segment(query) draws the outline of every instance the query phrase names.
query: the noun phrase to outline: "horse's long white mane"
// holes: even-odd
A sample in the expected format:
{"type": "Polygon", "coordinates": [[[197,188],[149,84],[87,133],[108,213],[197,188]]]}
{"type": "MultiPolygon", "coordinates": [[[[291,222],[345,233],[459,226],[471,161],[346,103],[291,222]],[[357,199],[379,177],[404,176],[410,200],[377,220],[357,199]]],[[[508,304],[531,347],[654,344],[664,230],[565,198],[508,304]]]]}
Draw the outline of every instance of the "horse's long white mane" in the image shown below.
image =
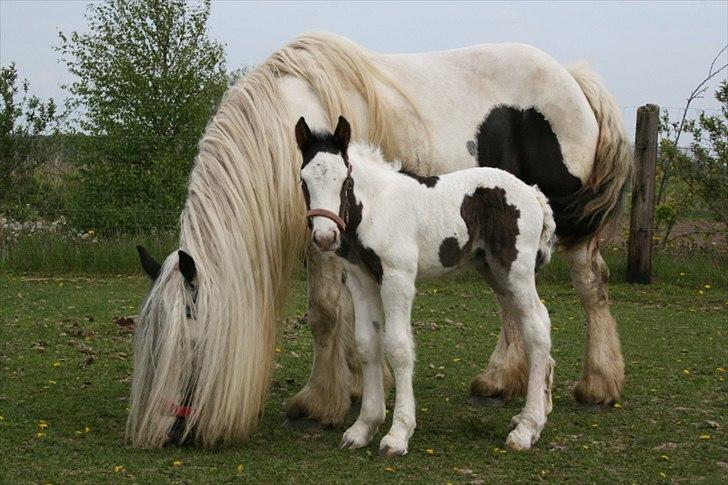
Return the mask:
{"type": "Polygon", "coordinates": [[[407,143],[422,142],[422,129],[414,107],[406,114],[379,95],[378,83],[384,83],[407,103],[409,98],[373,64],[370,52],[336,35],[315,33],[301,37],[274,53],[271,58],[229,89],[199,145],[199,154],[189,180],[188,198],[181,218],[180,247],[193,256],[197,266],[199,292],[194,310],[197,319],[186,319],[184,306],[192,304],[177,267],[177,253],[170,255],[141,309],[135,344],[134,374],[127,431],[128,438],[137,446],[163,446],[175,421],[169,406],[183,403],[188,387],[191,391],[192,414],[186,421],[186,430],[206,446],[242,440],[254,429],[262,410],[272,373],[276,336],[288,280],[303,254],[305,229],[303,200],[298,183],[299,154],[295,147],[291,121],[297,114],[289,113],[276,81],[287,74],[308,82],[332,121],[342,114],[356,126],[355,138],[365,138],[382,147],[387,157],[413,163],[407,156],[415,152],[407,143]],[[352,88],[360,92],[369,112],[356,112],[348,102],[352,88]]]}

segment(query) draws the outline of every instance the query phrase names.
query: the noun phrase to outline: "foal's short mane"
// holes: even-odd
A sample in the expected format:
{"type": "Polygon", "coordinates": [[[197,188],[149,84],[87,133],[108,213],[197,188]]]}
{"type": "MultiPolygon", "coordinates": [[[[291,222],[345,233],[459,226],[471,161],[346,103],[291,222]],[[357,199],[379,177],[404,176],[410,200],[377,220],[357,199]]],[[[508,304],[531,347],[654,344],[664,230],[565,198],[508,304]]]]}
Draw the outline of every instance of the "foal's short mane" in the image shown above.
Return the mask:
{"type": "Polygon", "coordinates": [[[398,160],[394,160],[390,161],[386,160],[383,152],[381,148],[373,144],[362,142],[357,142],[349,145],[348,152],[349,159],[351,163],[365,163],[373,165],[393,171],[400,171],[402,168],[402,162],[398,160]]]}
{"type": "Polygon", "coordinates": [[[139,333],[135,345],[135,370],[126,435],[137,446],[163,446],[174,420],[169,418],[169,403],[181,403],[189,385],[193,385],[192,413],[187,419],[187,429],[206,446],[243,440],[252,430],[260,415],[271,378],[278,321],[291,273],[300,261],[305,239],[304,205],[298,183],[300,159],[293,136],[292,120],[300,113],[290,113],[277,83],[281,77],[291,75],[308,82],[333,123],[343,113],[356,128],[354,138],[368,139],[381,146],[389,158],[411,159],[414,144],[422,144],[422,124],[408,96],[373,63],[373,54],[341,37],[324,33],[306,34],[285,46],[228,90],[199,144],[199,154],[189,179],[188,196],[180,221],[180,244],[197,262],[199,290],[196,306],[197,320],[186,320],[183,310],[176,309],[182,297],[181,278],[174,276],[176,257],[171,255],[139,314],[145,331],[139,333]],[[396,92],[411,109],[403,110],[380,95],[381,84],[396,92]],[[352,89],[359,92],[369,112],[359,114],[350,103],[352,89]]]}

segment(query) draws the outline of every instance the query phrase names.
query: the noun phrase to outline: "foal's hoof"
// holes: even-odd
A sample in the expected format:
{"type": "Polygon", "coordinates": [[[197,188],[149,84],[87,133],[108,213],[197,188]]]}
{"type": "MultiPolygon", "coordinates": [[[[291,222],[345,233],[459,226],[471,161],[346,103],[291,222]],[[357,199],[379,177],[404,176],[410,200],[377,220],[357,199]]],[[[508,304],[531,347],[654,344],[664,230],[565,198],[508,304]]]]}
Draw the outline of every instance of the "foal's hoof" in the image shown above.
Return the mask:
{"type": "Polygon", "coordinates": [[[508,434],[505,445],[508,450],[515,451],[524,451],[530,449],[533,439],[525,433],[521,433],[517,428],[508,434]]]}
{"type": "Polygon", "coordinates": [[[322,431],[326,427],[316,420],[306,418],[294,419],[286,418],[283,424],[284,428],[291,430],[310,431],[322,431]]]}
{"type": "Polygon", "coordinates": [[[503,397],[499,395],[493,396],[489,396],[471,395],[468,401],[469,404],[473,406],[484,407],[488,407],[497,408],[505,406],[506,401],[503,397]]]}
{"type": "Polygon", "coordinates": [[[379,456],[386,459],[392,458],[405,455],[408,451],[406,449],[402,450],[398,449],[386,445],[379,449],[379,456]]]}

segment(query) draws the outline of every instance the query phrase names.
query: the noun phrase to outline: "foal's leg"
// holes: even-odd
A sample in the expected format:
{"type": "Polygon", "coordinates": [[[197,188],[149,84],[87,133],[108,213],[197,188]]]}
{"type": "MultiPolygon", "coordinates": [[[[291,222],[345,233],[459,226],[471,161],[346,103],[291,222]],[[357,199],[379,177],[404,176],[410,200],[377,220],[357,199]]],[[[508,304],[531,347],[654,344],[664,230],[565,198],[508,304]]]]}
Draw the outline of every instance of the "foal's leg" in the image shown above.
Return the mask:
{"type": "Polygon", "coordinates": [[[351,397],[361,373],[358,354],[355,349],[354,338],[353,308],[349,291],[343,282],[345,275],[342,265],[331,255],[323,255],[315,250],[310,250],[307,264],[309,296],[308,317],[314,341],[314,355],[312,372],[305,387],[286,404],[286,415],[288,422],[292,424],[299,420],[314,420],[325,426],[338,425],[344,422],[351,403],[351,397]]]}
{"type": "Polygon", "coordinates": [[[506,306],[513,312],[522,334],[529,367],[526,403],[522,411],[512,418],[510,429],[506,442],[508,449],[521,450],[529,449],[538,439],[542,430],[546,423],[546,419],[552,408],[551,393],[553,362],[550,356],[551,341],[550,336],[550,320],[546,309],[539,299],[535,286],[535,277],[531,269],[531,274],[522,278],[512,278],[508,293],[504,298],[506,306]]]}
{"type": "Polygon", "coordinates": [[[485,371],[473,378],[470,385],[471,403],[476,405],[495,406],[501,406],[515,397],[525,395],[527,387],[528,373],[528,367],[520,331],[516,320],[505,304],[502,297],[495,293],[496,298],[499,302],[502,321],[502,327],[496,347],[491,356],[485,371]]]}
{"type": "Polygon", "coordinates": [[[358,275],[350,273],[347,283],[353,300],[355,311],[355,337],[357,348],[362,360],[363,374],[363,383],[362,402],[359,416],[355,423],[344,433],[341,442],[342,448],[359,448],[368,444],[376,431],[385,418],[385,402],[382,367],[383,361],[380,329],[384,322],[379,289],[373,279],[364,275],[358,275]]]}
{"type": "Polygon", "coordinates": [[[381,286],[381,295],[385,316],[385,347],[388,360],[394,371],[396,396],[392,425],[388,433],[380,442],[380,454],[389,457],[407,454],[409,440],[416,426],[415,407],[413,388],[413,377],[415,357],[414,344],[410,323],[412,302],[415,294],[415,273],[393,272],[384,274],[381,286]]]}
{"type": "Polygon", "coordinates": [[[587,316],[587,345],[584,359],[582,376],[574,390],[575,399],[581,403],[601,406],[610,405],[619,398],[624,384],[624,365],[616,323],[609,311],[608,286],[609,271],[599,252],[596,240],[593,239],[567,251],[573,284],[578,294],[587,316]]]}

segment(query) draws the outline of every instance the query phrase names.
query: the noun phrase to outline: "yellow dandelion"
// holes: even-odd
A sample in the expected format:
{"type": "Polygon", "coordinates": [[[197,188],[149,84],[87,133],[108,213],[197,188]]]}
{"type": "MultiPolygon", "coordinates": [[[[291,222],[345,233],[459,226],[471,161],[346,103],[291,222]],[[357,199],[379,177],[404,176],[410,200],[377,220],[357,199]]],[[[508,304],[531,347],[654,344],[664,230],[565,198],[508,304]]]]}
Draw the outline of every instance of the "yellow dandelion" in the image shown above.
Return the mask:
{"type": "Polygon", "coordinates": [[[84,429],[84,433],[88,433],[91,432],[91,428],[89,426],[85,426],[84,429]]]}
{"type": "Polygon", "coordinates": [[[664,461],[669,461],[669,457],[666,455],[662,455],[661,454],[660,459],[664,461]]]}
{"type": "Polygon", "coordinates": [[[114,468],[114,473],[119,473],[125,470],[123,465],[115,465],[114,468]]]}
{"type": "Polygon", "coordinates": [[[176,460],[172,462],[172,465],[178,467],[183,465],[183,461],[179,460],[176,460]]]}
{"type": "Polygon", "coordinates": [[[430,448],[425,450],[426,454],[430,455],[434,455],[434,449],[430,448]]]}
{"type": "Polygon", "coordinates": [[[40,429],[44,429],[48,428],[48,425],[46,421],[45,420],[41,420],[40,422],[39,420],[38,427],[40,429]]]}
{"type": "Polygon", "coordinates": [[[37,432],[36,435],[37,438],[43,438],[46,434],[42,432],[37,432]]]}
{"type": "Polygon", "coordinates": [[[687,274],[683,272],[680,272],[679,274],[680,276],[684,276],[687,274]]]}
{"type": "Polygon", "coordinates": [[[282,349],[278,347],[275,347],[275,352],[277,353],[281,353],[282,351],[282,349]]]}
{"type": "Polygon", "coordinates": [[[616,403],[612,406],[617,409],[622,409],[623,406],[621,404],[617,403],[616,403]]]}
{"type": "Polygon", "coordinates": [[[683,369],[683,373],[686,375],[690,375],[691,373],[689,369],[683,369]]]}
{"type": "Polygon", "coordinates": [[[5,420],[4,416],[0,415],[0,422],[4,421],[5,420]]]}
{"type": "Polygon", "coordinates": [[[391,473],[395,472],[395,469],[393,467],[389,466],[386,466],[384,470],[391,473]]]}
{"type": "Polygon", "coordinates": [[[461,360],[461,358],[454,358],[452,359],[454,363],[460,362],[461,360]]]}
{"type": "Polygon", "coordinates": [[[48,380],[48,384],[53,385],[57,384],[56,383],[56,381],[52,380],[48,380]]]}
{"type": "Polygon", "coordinates": [[[726,368],[722,367],[718,367],[717,369],[716,367],[717,372],[722,372],[720,373],[726,372],[726,368]]]}
{"type": "Polygon", "coordinates": [[[711,438],[711,436],[706,434],[704,434],[700,436],[700,439],[703,440],[710,440],[711,438]]]}
{"type": "Polygon", "coordinates": [[[52,366],[55,367],[60,367],[61,363],[57,361],[56,361],[52,363],[52,366]]]}
{"type": "Polygon", "coordinates": [[[704,293],[704,291],[702,290],[700,290],[697,292],[701,295],[705,294],[704,293]]]}
{"type": "Polygon", "coordinates": [[[541,476],[545,476],[546,474],[546,470],[541,470],[540,472],[541,476]]]}
{"type": "Polygon", "coordinates": [[[238,464],[236,467],[236,471],[238,474],[242,474],[244,472],[245,468],[246,467],[242,464],[238,464]]]}
{"type": "Polygon", "coordinates": [[[711,285],[706,285],[708,284],[704,285],[705,290],[706,289],[710,289],[711,287],[711,285]]]}

